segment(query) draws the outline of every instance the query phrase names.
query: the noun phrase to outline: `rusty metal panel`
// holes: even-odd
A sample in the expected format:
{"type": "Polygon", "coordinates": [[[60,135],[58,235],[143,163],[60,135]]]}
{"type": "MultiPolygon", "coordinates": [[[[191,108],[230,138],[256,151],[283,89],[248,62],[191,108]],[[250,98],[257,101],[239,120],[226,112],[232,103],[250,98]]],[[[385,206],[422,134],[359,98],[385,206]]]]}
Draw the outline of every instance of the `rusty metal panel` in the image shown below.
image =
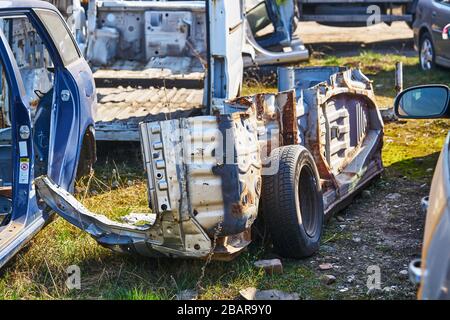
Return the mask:
{"type": "Polygon", "coordinates": [[[261,185],[260,176],[261,165],[255,117],[245,113],[235,113],[231,115],[207,116],[194,117],[151,123],[141,124],[142,140],[149,183],[150,198],[155,211],[163,215],[167,211],[181,210],[181,216],[195,217],[199,224],[211,235],[220,223],[223,234],[235,234],[245,231],[256,218],[261,185]],[[187,205],[181,209],[176,205],[182,197],[186,197],[187,205]],[[172,196],[181,189],[182,195],[172,196]],[[164,190],[160,188],[162,182],[164,190]],[[158,151],[153,148],[158,147],[158,151]]]}
{"type": "Polygon", "coordinates": [[[324,206],[326,212],[331,212],[334,208],[338,208],[341,203],[383,170],[381,158],[381,152],[383,132],[383,121],[376,105],[371,81],[357,69],[349,69],[338,67],[310,67],[306,68],[293,68],[282,73],[286,79],[280,79],[283,88],[288,83],[293,83],[287,78],[292,77],[296,91],[297,105],[298,141],[303,145],[313,154],[322,180],[322,187],[324,191],[324,206]]]}

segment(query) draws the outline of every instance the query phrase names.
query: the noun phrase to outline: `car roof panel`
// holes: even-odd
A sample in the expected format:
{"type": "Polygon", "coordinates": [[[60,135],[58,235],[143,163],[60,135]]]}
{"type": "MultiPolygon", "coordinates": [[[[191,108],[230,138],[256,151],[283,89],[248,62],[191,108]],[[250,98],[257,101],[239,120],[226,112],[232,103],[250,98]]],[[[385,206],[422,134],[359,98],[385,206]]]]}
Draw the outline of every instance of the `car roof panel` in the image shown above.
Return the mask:
{"type": "Polygon", "coordinates": [[[17,1],[11,0],[1,0],[0,3],[0,11],[6,10],[17,9],[27,9],[34,8],[45,9],[56,10],[56,8],[50,3],[42,1],[32,0],[17,1]]]}

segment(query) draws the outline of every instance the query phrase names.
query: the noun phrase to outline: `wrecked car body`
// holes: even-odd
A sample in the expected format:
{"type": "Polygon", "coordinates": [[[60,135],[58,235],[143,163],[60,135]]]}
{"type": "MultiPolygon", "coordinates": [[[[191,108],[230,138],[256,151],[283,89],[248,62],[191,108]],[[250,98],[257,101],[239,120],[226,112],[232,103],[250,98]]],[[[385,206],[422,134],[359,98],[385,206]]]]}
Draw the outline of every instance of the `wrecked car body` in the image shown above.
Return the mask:
{"type": "MultiPolygon", "coordinates": [[[[28,211],[13,210],[1,230],[2,234],[18,227],[16,217],[34,226],[30,232],[18,228],[20,237],[29,239],[44,223],[52,211],[92,236],[100,244],[118,252],[137,253],[142,255],[229,260],[244,250],[251,242],[251,228],[261,212],[275,247],[282,256],[300,258],[313,254],[319,247],[324,217],[341,208],[358,191],[382,171],[381,154],[383,124],[374,99],[372,84],[360,71],[333,67],[305,68],[283,68],[279,70],[279,93],[239,97],[243,66],[242,50],[234,50],[243,44],[245,39],[243,10],[231,10],[244,5],[241,0],[210,0],[205,2],[185,1],[186,15],[206,24],[206,34],[198,34],[205,47],[191,49],[183,69],[201,62],[202,104],[185,105],[183,112],[173,112],[170,98],[159,112],[160,119],[149,117],[145,106],[138,107],[145,115],[132,120],[141,145],[148,181],[149,204],[153,214],[134,214],[119,222],[87,210],[71,194],[77,168],[88,168],[93,160],[92,141],[94,137],[92,108],[95,104],[95,88],[90,71],[64,25],[61,42],[52,38],[47,25],[36,22],[40,6],[34,2],[24,3],[16,9],[31,19],[49,47],[49,56],[57,61],[42,70],[55,74],[55,88],[42,95],[40,91],[35,92],[38,107],[43,101],[51,101],[52,112],[48,145],[40,124],[31,123],[34,116],[25,103],[4,110],[4,119],[11,109],[12,144],[19,153],[14,153],[12,162],[16,169],[12,186],[12,202],[14,206],[27,205],[28,211]],[[29,131],[15,117],[17,107],[22,109],[29,131]],[[69,59],[57,50],[74,46],[76,53],[69,59]],[[17,194],[24,187],[28,192],[17,194]]],[[[163,45],[162,39],[159,49],[178,53],[173,60],[158,56],[151,45],[150,60],[159,65],[145,79],[153,81],[166,81],[160,65],[183,61],[185,54],[178,50],[180,43],[163,45]]],[[[150,25],[161,25],[175,13],[160,10],[168,3],[151,3],[155,11],[149,10],[142,17],[131,9],[128,17],[137,23],[145,17],[150,25]]],[[[2,59],[9,78],[20,79],[20,74],[2,33],[2,59]]],[[[26,242],[19,239],[11,249],[10,238],[1,238],[2,264],[26,242]]],[[[97,35],[98,46],[114,32],[110,27],[120,23],[109,21],[111,25],[97,35]]],[[[33,94],[16,89],[15,94],[23,101],[33,94]]],[[[106,74],[103,79],[116,79],[123,70],[119,68],[112,75],[106,74]]],[[[138,91],[134,95],[135,99],[161,96],[150,93],[146,96],[138,91]]],[[[126,81],[140,80],[138,67],[126,81]]],[[[187,81],[195,81],[182,72],[172,75],[187,81]]],[[[132,53],[140,52],[144,57],[145,51],[125,46],[132,53]]],[[[172,33],[176,30],[162,28],[153,32],[172,33]]],[[[114,2],[110,6],[122,12],[124,7],[114,2]]],[[[52,6],[41,5],[56,15],[52,6]]],[[[193,21],[176,18],[182,24],[193,21]]],[[[137,8],[149,2],[134,3],[137,8]]],[[[15,8],[10,1],[6,8],[15,8]]]]}
{"type": "Polygon", "coordinates": [[[95,86],[90,68],[82,56],[64,20],[54,6],[40,1],[0,1],[0,48],[1,62],[0,67],[2,75],[0,102],[1,171],[0,184],[0,268],[12,257],[49,221],[52,214],[35,190],[34,178],[43,175],[48,176],[63,189],[73,191],[76,174],[81,174],[90,169],[95,160],[95,143],[93,114],[95,105],[95,86]]]}
{"type": "Polygon", "coordinates": [[[251,229],[260,211],[273,238],[275,249],[284,257],[301,258],[312,254],[318,249],[324,218],[342,207],[363,187],[382,172],[381,154],[383,130],[383,123],[375,102],[371,83],[360,71],[334,67],[288,68],[279,70],[279,86],[282,91],[276,94],[263,94],[226,100],[216,99],[209,112],[199,116],[173,118],[169,120],[140,123],[140,131],[144,162],[148,178],[149,203],[153,213],[142,218],[135,224],[117,222],[89,211],[67,192],[45,176],[35,179],[39,194],[53,210],[69,222],[88,233],[100,244],[119,252],[136,253],[147,256],[189,257],[229,260],[244,250],[251,241],[251,229]],[[299,161],[289,162],[296,155],[299,161]]]}

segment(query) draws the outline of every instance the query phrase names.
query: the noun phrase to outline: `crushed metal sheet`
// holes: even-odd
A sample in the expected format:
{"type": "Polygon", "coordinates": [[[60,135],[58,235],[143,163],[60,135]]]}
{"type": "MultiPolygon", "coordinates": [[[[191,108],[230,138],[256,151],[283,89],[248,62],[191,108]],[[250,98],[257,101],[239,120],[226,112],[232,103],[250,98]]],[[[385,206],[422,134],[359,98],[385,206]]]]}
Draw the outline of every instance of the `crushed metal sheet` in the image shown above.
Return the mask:
{"type": "Polygon", "coordinates": [[[155,222],[157,217],[156,214],[148,214],[132,213],[128,215],[123,217],[122,218],[123,222],[126,223],[137,226],[153,225],[155,222]]]}

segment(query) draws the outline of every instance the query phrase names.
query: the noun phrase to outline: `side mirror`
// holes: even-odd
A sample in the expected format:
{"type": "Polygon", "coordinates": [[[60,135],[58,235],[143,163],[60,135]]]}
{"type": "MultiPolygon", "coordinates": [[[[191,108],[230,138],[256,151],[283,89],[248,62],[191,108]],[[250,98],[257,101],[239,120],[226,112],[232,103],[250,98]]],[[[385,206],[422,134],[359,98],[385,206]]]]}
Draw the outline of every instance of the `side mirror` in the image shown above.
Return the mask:
{"type": "Polygon", "coordinates": [[[395,114],[400,118],[418,119],[441,118],[450,118],[450,89],[444,85],[425,85],[423,86],[418,86],[407,89],[402,92],[396,97],[394,106],[395,114]]]}
{"type": "Polygon", "coordinates": [[[449,24],[445,26],[442,33],[442,39],[445,40],[449,40],[450,38],[450,24],[449,24]]]}

